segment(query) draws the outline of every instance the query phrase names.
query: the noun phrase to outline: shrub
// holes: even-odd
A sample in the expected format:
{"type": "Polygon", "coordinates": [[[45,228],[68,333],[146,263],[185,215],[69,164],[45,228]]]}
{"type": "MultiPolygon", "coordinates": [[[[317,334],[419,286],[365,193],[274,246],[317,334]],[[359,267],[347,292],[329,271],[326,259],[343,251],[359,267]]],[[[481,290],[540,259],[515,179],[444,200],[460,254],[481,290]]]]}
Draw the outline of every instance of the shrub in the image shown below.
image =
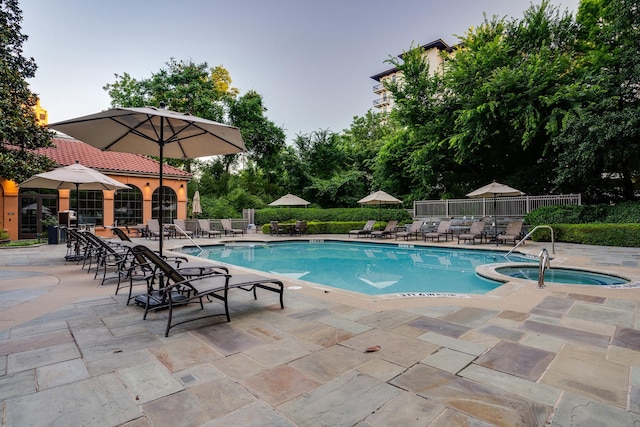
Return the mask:
{"type": "MultiPolygon", "coordinates": [[[[595,223],[591,224],[554,224],[552,227],[554,231],[554,240],[570,243],[574,243],[594,245],[626,247],[640,247],[640,224],[614,224],[595,223]]],[[[550,231],[547,229],[539,229],[531,236],[534,241],[550,241],[550,231]]]]}
{"type": "Polygon", "coordinates": [[[374,208],[370,207],[360,208],[335,208],[331,209],[311,208],[294,208],[281,207],[277,208],[266,208],[255,211],[255,220],[256,224],[269,224],[270,221],[291,222],[298,220],[305,220],[309,222],[347,222],[362,221],[363,225],[367,220],[374,219],[385,222],[391,220],[398,220],[401,224],[412,220],[411,214],[407,211],[403,209],[374,208]]]}

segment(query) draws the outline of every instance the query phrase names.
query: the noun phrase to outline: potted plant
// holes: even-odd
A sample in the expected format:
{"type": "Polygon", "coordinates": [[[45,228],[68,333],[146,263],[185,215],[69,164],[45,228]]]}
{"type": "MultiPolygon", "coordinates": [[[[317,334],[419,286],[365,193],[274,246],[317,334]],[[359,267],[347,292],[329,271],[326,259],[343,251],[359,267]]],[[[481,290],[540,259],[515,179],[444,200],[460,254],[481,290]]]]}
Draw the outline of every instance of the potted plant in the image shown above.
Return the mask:
{"type": "MultiPolygon", "coordinates": [[[[0,243],[5,243],[10,241],[8,230],[0,228],[0,243]]],[[[0,225],[2,225],[2,223],[0,220],[0,225]]]]}
{"type": "Polygon", "coordinates": [[[58,220],[53,216],[48,215],[41,220],[42,226],[45,231],[41,234],[46,234],[48,240],[48,244],[59,244],[58,230],[56,227],[58,224],[58,220]]]}

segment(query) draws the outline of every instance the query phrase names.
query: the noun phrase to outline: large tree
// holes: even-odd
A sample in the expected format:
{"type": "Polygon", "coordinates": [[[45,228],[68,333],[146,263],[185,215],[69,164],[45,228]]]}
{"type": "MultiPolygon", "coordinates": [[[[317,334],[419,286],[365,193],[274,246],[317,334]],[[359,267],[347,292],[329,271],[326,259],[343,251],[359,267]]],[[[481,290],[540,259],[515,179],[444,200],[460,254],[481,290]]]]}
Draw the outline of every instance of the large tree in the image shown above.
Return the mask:
{"type": "Polygon", "coordinates": [[[34,108],[37,102],[37,95],[30,90],[26,79],[34,77],[37,68],[34,58],[24,58],[22,46],[29,36],[21,34],[22,13],[16,0],[2,0],[0,4],[0,177],[20,182],[37,173],[52,169],[55,165],[46,157],[35,154],[32,150],[43,147],[51,146],[52,133],[38,124],[34,108]]]}
{"type": "Polygon", "coordinates": [[[617,197],[628,200],[634,198],[634,182],[640,174],[640,8],[637,0],[582,0],[577,17],[579,24],[583,55],[580,65],[581,76],[578,84],[569,88],[566,95],[574,100],[573,105],[562,122],[562,132],[553,140],[560,155],[556,176],[557,185],[566,191],[587,193],[586,199],[592,201],[607,201],[617,197]]]}
{"type": "Polygon", "coordinates": [[[557,109],[567,109],[566,100],[557,96],[558,90],[573,82],[575,27],[572,17],[543,1],[540,5],[531,7],[520,20],[493,17],[461,37],[459,45],[445,57],[444,74],[431,73],[421,52],[417,48],[403,54],[403,61],[392,61],[403,73],[403,80],[388,86],[397,102],[397,110],[393,115],[407,128],[407,137],[399,139],[394,150],[383,152],[393,161],[402,162],[402,170],[408,171],[412,184],[421,186],[424,194],[460,196],[475,186],[497,179],[532,192],[545,192],[551,189],[550,171],[555,165],[554,152],[550,144],[549,123],[557,109]]]}

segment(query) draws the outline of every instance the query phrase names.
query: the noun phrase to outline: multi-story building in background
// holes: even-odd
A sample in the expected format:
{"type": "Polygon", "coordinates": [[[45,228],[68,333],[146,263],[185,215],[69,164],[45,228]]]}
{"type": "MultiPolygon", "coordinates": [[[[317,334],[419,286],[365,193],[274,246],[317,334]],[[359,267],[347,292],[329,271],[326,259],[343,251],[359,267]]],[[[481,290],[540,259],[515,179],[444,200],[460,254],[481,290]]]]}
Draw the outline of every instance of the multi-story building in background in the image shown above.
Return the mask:
{"type": "MultiPolygon", "coordinates": [[[[378,83],[373,86],[373,91],[376,97],[372,104],[381,112],[390,112],[394,105],[394,102],[391,94],[384,86],[385,81],[397,81],[402,79],[402,73],[396,66],[370,77],[378,83]]],[[[444,61],[441,52],[445,51],[450,52],[453,48],[446,43],[441,39],[439,39],[423,45],[419,47],[424,51],[424,55],[428,62],[431,74],[438,72],[443,73],[444,61]]],[[[403,53],[397,56],[402,59],[403,53]]]]}

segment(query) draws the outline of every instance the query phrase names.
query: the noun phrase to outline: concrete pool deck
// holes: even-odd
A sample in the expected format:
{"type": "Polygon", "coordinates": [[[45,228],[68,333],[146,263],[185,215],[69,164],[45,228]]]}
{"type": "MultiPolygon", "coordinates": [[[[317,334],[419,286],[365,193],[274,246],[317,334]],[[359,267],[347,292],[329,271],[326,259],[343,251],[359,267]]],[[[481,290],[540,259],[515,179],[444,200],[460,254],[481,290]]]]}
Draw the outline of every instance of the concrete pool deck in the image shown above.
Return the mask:
{"type": "MultiPolygon", "coordinates": [[[[458,425],[545,426],[640,425],[640,288],[622,289],[550,284],[541,290],[533,282],[512,281],[483,296],[464,298],[427,298],[369,297],[298,281],[286,281],[285,309],[281,310],[273,294],[259,292],[257,302],[246,292],[231,295],[231,323],[215,317],[175,327],[168,338],[164,338],[165,313],[155,313],[143,321],[140,307],[126,306],[126,298],[114,294],[115,284],[102,285],[77,264],[64,262],[65,245],[44,245],[37,247],[0,249],[0,398],[3,403],[3,425],[188,426],[453,426],[458,425]]],[[[597,247],[556,243],[553,266],[573,266],[622,275],[635,282],[640,280],[640,248],[597,247]]],[[[534,255],[551,244],[529,242],[519,250],[534,255]]],[[[233,240],[271,240],[270,236],[252,234],[233,240]]],[[[165,248],[191,244],[186,239],[165,241],[165,248]]],[[[198,244],[219,243],[219,239],[197,239],[198,244]]],[[[448,242],[435,246],[475,247],[448,242]]],[[[158,242],[138,239],[151,247],[158,242]]],[[[474,245],[478,249],[496,249],[486,245],[474,245]]],[[[204,309],[220,309],[215,302],[204,309]]],[[[386,243],[406,243],[387,238],[386,243]]],[[[331,239],[336,236],[308,236],[331,239]]]]}

